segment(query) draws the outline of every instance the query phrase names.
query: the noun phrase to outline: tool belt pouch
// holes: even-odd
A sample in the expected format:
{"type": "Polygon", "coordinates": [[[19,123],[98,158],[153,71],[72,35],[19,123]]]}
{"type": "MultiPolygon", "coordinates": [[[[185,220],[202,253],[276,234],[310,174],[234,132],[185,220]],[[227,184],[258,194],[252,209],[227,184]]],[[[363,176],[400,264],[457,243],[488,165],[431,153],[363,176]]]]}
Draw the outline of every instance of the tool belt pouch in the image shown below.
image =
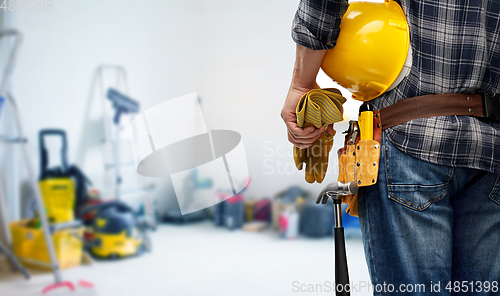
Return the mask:
{"type": "MultiPolygon", "coordinates": [[[[374,111],[373,136],[373,140],[360,140],[358,136],[354,144],[350,144],[351,133],[346,134],[345,147],[338,150],[339,176],[337,181],[344,182],[349,182],[356,181],[359,187],[375,185],[377,181],[379,167],[381,130],[380,117],[378,111],[374,111]]],[[[346,212],[353,216],[358,217],[358,193],[351,195],[347,195],[343,197],[342,202],[348,205],[346,212]]]]}

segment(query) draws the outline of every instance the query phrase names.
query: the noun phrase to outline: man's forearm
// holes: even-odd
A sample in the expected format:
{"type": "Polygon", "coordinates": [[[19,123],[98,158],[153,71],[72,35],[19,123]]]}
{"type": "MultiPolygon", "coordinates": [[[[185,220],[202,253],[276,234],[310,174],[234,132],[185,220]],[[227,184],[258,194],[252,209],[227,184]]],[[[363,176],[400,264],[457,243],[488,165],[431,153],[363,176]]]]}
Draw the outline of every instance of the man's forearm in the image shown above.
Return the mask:
{"type": "Polygon", "coordinates": [[[313,50],[297,44],[296,47],[296,58],[293,73],[291,87],[298,89],[310,89],[315,87],[315,83],[317,74],[321,66],[321,64],[326,53],[326,50],[313,50]]]}

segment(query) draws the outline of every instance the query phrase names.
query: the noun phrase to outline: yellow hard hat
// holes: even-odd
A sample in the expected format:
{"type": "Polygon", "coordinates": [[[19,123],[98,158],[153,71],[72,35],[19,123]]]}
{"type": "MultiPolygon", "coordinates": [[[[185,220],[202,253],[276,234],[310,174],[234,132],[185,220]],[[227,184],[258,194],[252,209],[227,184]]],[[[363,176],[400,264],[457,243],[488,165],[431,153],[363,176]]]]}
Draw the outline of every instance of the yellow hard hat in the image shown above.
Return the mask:
{"type": "Polygon", "coordinates": [[[322,64],[323,71],[331,78],[353,94],[353,98],[362,101],[368,101],[373,99],[393,88],[408,74],[411,67],[411,50],[408,24],[403,10],[395,1],[387,0],[382,3],[356,2],[350,3],[348,10],[344,15],[340,27],[340,33],[335,47],[327,52],[322,64]]]}

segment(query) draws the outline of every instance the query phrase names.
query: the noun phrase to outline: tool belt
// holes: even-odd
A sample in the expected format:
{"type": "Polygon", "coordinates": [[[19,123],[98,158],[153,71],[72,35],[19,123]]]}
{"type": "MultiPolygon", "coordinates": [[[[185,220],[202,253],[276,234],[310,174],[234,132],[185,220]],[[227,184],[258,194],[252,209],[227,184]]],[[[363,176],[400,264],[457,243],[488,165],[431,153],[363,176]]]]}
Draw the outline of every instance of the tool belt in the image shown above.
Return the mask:
{"type": "MultiPolygon", "coordinates": [[[[402,100],[388,107],[375,111],[361,110],[367,103],[363,104],[360,109],[359,121],[349,121],[349,128],[346,132],[344,147],[338,150],[339,176],[337,181],[346,182],[356,181],[359,187],[376,185],[378,173],[382,130],[401,124],[414,119],[442,116],[465,115],[500,121],[500,95],[480,92],[476,94],[443,94],[419,96],[402,100]],[[374,121],[367,124],[366,115],[374,121]],[[365,122],[361,123],[363,112],[365,112],[365,122]],[[372,132],[372,135],[365,136],[372,132]]],[[[348,204],[347,212],[353,216],[358,216],[358,198],[357,194],[344,196],[342,202],[348,204]]]]}
{"type": "MultiPolygon", "coordinates": [[[[338,156],[339,172],[338,181],[345,183],[355,181],[358,185],[358,187],[369,186],[376,184],[378,175],[381,141],[381,127],[380,114],[377,112],[369,112],[373,122],[368,126],[359,123],[359,121],[349,121],[349,128],[346,132],[344,147],[338,150],[337,154],[338,156]],[[361,136],[364,133],[369,133],[366,128],[372,128],[372,137],[367,139],[361,136]]],[[[342,202],[348,205],[346,212],[353,216],[358,216],[358,193],[351,195],[347,195],[343,197],[342,202]]]]}
{"type": "Polygon", "coordinates": [[[488,94],[480,91],[479,94],[446,94],[428,95],[410,98],[400,101],[390,106],[380,110],[380,115],[382,119],[382,130],[417,118],[426,118],[438,116],[463,115],[485,118],[493,120],[500,120],[500,94],[488,94]]]}

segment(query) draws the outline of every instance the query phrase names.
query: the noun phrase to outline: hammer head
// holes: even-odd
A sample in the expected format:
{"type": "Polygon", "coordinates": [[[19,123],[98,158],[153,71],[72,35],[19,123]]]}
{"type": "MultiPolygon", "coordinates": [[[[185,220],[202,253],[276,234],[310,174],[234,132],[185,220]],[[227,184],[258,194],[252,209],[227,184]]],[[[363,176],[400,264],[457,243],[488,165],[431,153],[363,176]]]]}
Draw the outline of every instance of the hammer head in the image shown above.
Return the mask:
{"type": "Polygon", "coordinates": [[[321,203],[325,205],[329,197],[332,197],[332,199],[338,199],[342,196],[354,194],[358,191],[358,186],[356,182],[350,182],[346,183],[335,181],[326,185],[320,192],[316,201],[317,204],[321,203]]]}

